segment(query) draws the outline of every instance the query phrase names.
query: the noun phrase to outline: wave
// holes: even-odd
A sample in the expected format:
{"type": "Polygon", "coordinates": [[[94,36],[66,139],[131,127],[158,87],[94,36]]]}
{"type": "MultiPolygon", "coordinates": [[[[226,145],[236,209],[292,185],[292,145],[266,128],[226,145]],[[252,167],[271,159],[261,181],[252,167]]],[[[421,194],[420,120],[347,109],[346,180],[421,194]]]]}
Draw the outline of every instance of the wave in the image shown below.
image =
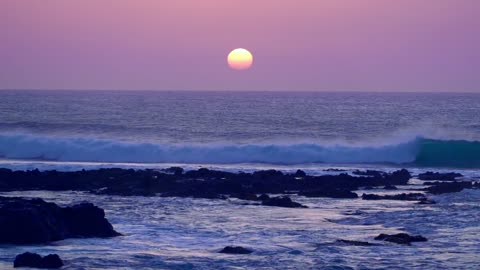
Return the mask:
{"type": "Polygon", "coordinates": [[[307,143],[285,144],[278,143],[266,144],[179,144],[157,143],[140,143],[88,138],[41,136],[18,134],[1,134],[0,139],[0,156],[7,159],[22,160],[37,160],[91,162],[153,163],[219,164],[256,163],[290,165],[324,163],[333,164],[387,164],[412,165],[426,167],[443,167],[480,168],[480,141],[433,139],[418,137],[401,142],[389,143],[379,145],[363,144],[349,144],[307,143]]]}

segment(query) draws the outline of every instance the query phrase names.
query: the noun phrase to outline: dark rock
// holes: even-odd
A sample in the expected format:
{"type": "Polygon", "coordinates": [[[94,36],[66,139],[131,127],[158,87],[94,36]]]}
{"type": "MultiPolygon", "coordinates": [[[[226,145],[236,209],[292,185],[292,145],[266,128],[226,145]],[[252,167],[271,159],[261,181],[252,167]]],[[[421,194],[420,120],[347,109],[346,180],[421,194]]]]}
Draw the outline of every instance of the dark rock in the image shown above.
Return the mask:
{"type": "Polygon", "coordinates": [[[295,202],[292,201],[290,197],[286,196],[280,196],[278,197],[271,197],[267,199],[262,201],[262,205],[271,206],[283,207],[290,208],[307,208],[307,207],[299,203],[295,202]]]}
{"type": "Polygon", "coordinates": [[[302,178],[307,176],[305,172],[301,170],[297,170],[295,174],[294,175],[295,177],[299,177],[302,178]]]}
{"type": "Polygon", "coordinates": [[[323,171],[330,172],[343,172],[347,171],[345,169],[329,168],[328,169],[324,169],[323,171]]]}
{"type": "Polygon", "coordinates": [[[401,193],[403,194],[387,195],[367,194],[363,194],[362,197],[363,200],[396,200],[415,201],[422,201],[427,199],[425,195],[421,193],[411,193],[405,194],[407,193],[401,193]]]}
{"type": "Polygon", "coordinates": [[[42,258],[39,254],[27,252],[22,254],[17,255],[14,261],[14,268],[21,267],[29,267],[40,268],[41,264],[42,258]]]}
{"type": "Polygon", "coordinates": [[[169,168],[164,169],[161,171],[164,171],[168,173],[171,173],[177,176],[182,175],[184,171],[184,169],[180,167],[171,167],[169,168]]]}
{"type": "Polygon", "coordinates": [[[420,235],[412,236],[408,234],[404,233],[397,233],[399,234],[394,234],[390,235],[386,234],[381,234],[374,238],[376,240],[392,242],[392,243],[409,245],[413,242],[424,242],[428,240],[424,237],[420,235]]]}
{"type": "Polygon", "coordinates": [[[0,197],[0,243],[23,244],[43,243],[75,237],[109,237],[121,235],[113,230],[112,225],[105,219],[103,210],[91,204],[86,203],[70,207],[62,208],[53,203],[48,203],[40,199],[34,199],[12,198],[0,197]]]}
{"type": "Polygon", "coordinates": [[[63,266],[63,262],[57,254],[50,254],[42,258],[39,254],[27,252],[16,256],[14,263],[14,268],[21,267],[28,267],[46,269],[55,269],[59,268],[63,266]]]}
{"type": "Polygon", "coordinates": [[[401,170],[390,173],[374,171],[368,171],[358,176],[354,176],[344,173],[336,175],[309,176],[304,172],[299,170],[294,174],[285,174],[280,171],[272,170],[259,171],[252,173],[235,173],[211,170],[205,168],[184,172],[180,167],[174,167],[162,171],[145,169],[145,170],[122,169],[116,168],[92,170],[84,170],[72,172],[46,171],[22,171],[0,170],[0,191],[33,190],[71,190],[86,191],[101,194],[128,196],[155,196],[159,194],[165,196],[224,199],[228,196],[235,197],[244,194],[260,194],[264,193],[277,194],[286,194],[290,192],[298,192],[304,194],[315,194],[328,197],[357,198],[351,192],[365,186],[380,187],[391,185],[406,185],[411,176],[407,170],[401,170]],[[318,193],[319,189],[322,193],[318,193]]]}
{"type": "Polygon", "coordinates": [[[383,188],[386,190],[397,190],[398,188],[396,186],[392,185],[387,185],[383,188]]]}
{"type": "Polygon", "coordinates": [[[371,243],[369,242],[360,241],[348,240],[340,239],[336,241],[336,243],[341,244],[356,246],[377,246],[378,244],[371,243]]]}
{"type": "Polygon", "coordinates": [[[461,177],[463,176],[462,174],[453,172],[445,173],[432,172],[428,171],[429,172],[422,173],[418,175],[418,178],[421,180],[425,180],[429,181],[433,180],[448,181],[454,181],[457,177],[461,177]]]}
{"type": "Polygon", "coordinates": [[[355,170],[351,173],[355,175],[368,176],[381,177],[384,173],[384,172],[373,170],[359,171],[361,170],[355,170]]]}
{"type": "Polygon", "coordinates": [[[262,194],[257,198],[262,201],[268,200],[271,198],[266,194],[262,194]]]}
{"type": "Polygon", "coordinates": [[[115,231],[112,226],[105,217],[104,210],[90,203],[84,203],[86,202],[69,207],[63,208],[64,222],[68,229],[70,235],[74,237],[106,237],[121,235],[115,231]]]}
{"type": "Polygon", "coordinates": [[[435,204],[437,203],[433,200],[429,199],[423,199],[425,200],[421,200],[416,204],[424,205],[428,205],[435,204]]]}
{"type": "Polygon", "coordinates": [[[339,198],[358,198],[357,194],[351,191],[343,189],[327,189],[323,190],[319,190],[305,191],[299,193],[299,195],[307,197],[318,197],[339,198]]]}
{"type": "Polygon", "coordinates": [[[50,254],[42,258],[41,265],[43,266],[40,268],[45,268],[54,269],[59,268],[63,266],[63,262],[57,254],[50,254]]]}
{"type": "Polygon", "coordinates": [[[253,251],[249,249],[239,246],[228,246],[224,248],[218,253],[235,254],[251,254],[253,251]]]}
{"type": "Polygon", "coordinates": [[[458,182],[454,181],[456,182],[435,182],[433,186],[424,189],[424,190],[429,193],[438,195],[439,194],[458,192],[459,192],[466,188],[472,188],[472,182],[458,182]]]}

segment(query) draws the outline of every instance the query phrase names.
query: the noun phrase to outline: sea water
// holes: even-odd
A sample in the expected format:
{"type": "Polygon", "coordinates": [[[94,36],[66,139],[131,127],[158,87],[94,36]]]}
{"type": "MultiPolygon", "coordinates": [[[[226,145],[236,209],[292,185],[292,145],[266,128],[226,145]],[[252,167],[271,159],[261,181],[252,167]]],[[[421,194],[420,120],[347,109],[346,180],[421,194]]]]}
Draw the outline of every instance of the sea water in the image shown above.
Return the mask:
{"type": "MultiPolygon", "coordinates": [[[[0,91],[0,166],[14,169],[73,170],[104,167],[159,168],[176,165],[191,169],[203,167],[233,171],[251,171],[274,168],[288,172],[301,168],[310,174],[336,174],[323,169],[334,167],[351,171],[355,169],[378,169],[389,171],[405,167],[415,174],[429,170],[461,172],[468,179],[480,179],[480,94],[426,93],[191,92],[119,91],[59,91],[0,91]]],[[[359,199],[343,199],[292,197],[295,201],[308,205],[309,209],[290,209],[250,205],[236,199],[216,200],[181,198],[102,196],[79,192],[26,191],[1,193],[2,196],[40,197],[62,205],[88,200],[105,209],[107,218],[123,236],[107,239],[69,239],[45,245],[22,246],[0,245],[0,269],[11,269],[14,255],[27,251],[43,254],[58,253],[66,262],[66,269],[480,269],[480,222],[480,190],[465,190],[458,193],[430,196],[438,204],[420,205],[406,201],[367,201],[359,199]],[[378,234],[399,232],[424,235],[429,241],[408,246],[385,243],[374,246],[352,246],[335,243],[339,239],[375,242],[373,238],[378,234]],[[219,255],[219,250],[228,245],[239,245],[256,250],[252,255],[219,255]]],[[[419,182],[417,186],[400,186],[398,191],[373,190],[368,193],[401,193],[424,187],[419,182]]]]}

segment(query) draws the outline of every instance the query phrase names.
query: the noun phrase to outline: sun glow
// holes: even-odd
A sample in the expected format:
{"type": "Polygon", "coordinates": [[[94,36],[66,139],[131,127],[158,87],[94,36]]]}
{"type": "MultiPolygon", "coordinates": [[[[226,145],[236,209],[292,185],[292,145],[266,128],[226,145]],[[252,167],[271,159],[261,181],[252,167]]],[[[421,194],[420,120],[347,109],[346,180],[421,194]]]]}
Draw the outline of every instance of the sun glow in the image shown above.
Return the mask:
{"type": "Polygon", "coordinates": [[[252,66],[253,62],[253,55],[247,50],[242,48],[238,48],[233,50],[228,54],[228,57],[227,59],[229,67],[236,70],[244,70],[248,69],[252,66]]]}

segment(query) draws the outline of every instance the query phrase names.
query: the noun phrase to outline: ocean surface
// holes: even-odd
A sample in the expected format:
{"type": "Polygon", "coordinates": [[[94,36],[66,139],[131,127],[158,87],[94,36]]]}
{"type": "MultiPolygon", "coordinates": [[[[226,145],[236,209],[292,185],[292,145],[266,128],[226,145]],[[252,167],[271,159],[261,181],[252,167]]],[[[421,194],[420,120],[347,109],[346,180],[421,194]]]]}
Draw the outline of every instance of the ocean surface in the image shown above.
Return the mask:
{"type": "MultiPolygon", "coordinates": [[[[335,174],[325,168],[340,168],[350,172],[355,169],[375,169],[390,171],[405,167],[415,174],[429,170],[461,172],[468,179],[480,180],[480,94],[417,93],[191,92],[117,91],[0,91],[0,168],[73,170],[106,167],[141,168],[161,168],[176,165],[191,169],[203,167],[234,171],[250,171],[273,168],[285,171],[294,171],[300,168],[311,174],[335,174]]],[[[102,196],[79,192],[59,192],[31,191],[1,193],[0,196],[40,197],[63,205],[84,201],[90,201],[105,209],[107,217],[123,236],[109,239],[69,239],[45,245],[22,246],[0,245],[0,269],[11,269],[14,255],[27,251],[43,254],[58,253],[67,262],[66,269],[480,269],[480,190],[465,190],[458,193],[430,196],[438,204],[422,205],[406,201],[368,201],[356,199],[305,198],[293,195],[292,199],[306,205],[309,209],[291,209],[247,205],[238,199],[220,200],[180,198],[102,196]],[[377,246],[353,246],[335,243],[337,239],[370,241],[379,233],[399,233],[422,234],[430,241],[409,246],[384,243],[377,246]],[[246,256],[218,254],[219,250],[228,245],[238,245],[254,249],[254,254],[246,256]]],[[[413,179],[411,184],[392,191],[372,190],[367,192],[377,194],[406,192],[423,187],[421,182],[413,179]]]]}
{"type": "Polygon", "coordinates": [[[364,165],[420,168],[424,167],[480,169],[480,94],[424,93],[335,93],[283,92],[179,92],[133,91],[14,91],[2,90],[0,96],[0,166],[26,166],[24,161],[37,162],[35,166],[44,166],[64,169],[115,163],[126,163],[135,166],[162,166],[166,164],[217,165],[236,168],[263,166],[300,166],[314,168],[334,165],[341,166],[364,165]]]}

